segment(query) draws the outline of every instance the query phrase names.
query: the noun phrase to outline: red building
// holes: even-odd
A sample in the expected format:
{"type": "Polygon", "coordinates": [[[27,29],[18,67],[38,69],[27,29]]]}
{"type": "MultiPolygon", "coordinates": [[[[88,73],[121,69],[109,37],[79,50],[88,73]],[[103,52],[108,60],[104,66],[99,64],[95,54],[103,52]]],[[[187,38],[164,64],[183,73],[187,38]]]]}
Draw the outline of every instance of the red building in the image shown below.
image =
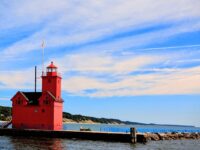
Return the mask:
{"type": "Polygon", "coordinates": [[[51,63],[47,68],[47,69],[46,73],[43,73],[42,78],[42,92],[24,92],[18,91],[11,100],[12,100],[12,127],[14,128],[29,129],[35,129],[56,130],[61,130],[62,128],[62,117],[63,101],[61,97],[61,77],[57,72],[57,67],[51,61],[51,63]]]}

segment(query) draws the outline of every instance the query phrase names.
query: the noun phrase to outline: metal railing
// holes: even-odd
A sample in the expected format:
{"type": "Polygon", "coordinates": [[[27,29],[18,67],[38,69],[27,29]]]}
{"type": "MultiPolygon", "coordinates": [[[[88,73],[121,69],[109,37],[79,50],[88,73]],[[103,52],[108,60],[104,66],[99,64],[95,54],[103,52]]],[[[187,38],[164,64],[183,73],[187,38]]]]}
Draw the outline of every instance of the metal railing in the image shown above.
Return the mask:
{"type": "MultiPolygon", "coordinates": [[[[47,76],[47,73],[49,72],[44,72],[43,71],[42,76],[47,76]]],[[[59,75],[61,78],[61,73],[58,72],[56,73],[58,77],[59,75]]]]}

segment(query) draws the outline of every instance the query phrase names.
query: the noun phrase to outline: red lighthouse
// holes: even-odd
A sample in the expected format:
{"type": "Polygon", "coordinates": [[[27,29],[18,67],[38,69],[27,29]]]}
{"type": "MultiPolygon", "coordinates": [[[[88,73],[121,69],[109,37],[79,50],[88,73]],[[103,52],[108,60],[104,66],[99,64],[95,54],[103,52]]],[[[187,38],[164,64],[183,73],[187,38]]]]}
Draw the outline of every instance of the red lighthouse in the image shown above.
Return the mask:
{"type": "Polygon", "coordinates": [[[30,129],[35,129],[56,130],[61,130],[62,128],[62,117],[63,101],[61,97],[61,77],[58,73],[57,71],[57,67],[51,61],[51,63],[47,68],[47,69],[46,73],[43,73],[42,78],[42,92],[24,92],[18,91],[11,100],[12,100],[12,124],[13,128],[30,129]]]}

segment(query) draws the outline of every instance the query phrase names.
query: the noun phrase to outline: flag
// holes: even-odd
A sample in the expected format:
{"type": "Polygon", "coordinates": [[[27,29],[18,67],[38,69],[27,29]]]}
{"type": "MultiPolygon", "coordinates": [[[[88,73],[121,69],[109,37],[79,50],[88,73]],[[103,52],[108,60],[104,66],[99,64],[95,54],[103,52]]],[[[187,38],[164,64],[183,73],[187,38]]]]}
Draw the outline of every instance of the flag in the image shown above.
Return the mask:
{"type": "Polygon", "coordinates": [[[43,39],[41,46],[43,49],[45,47],[45,43],[43,39]]]}

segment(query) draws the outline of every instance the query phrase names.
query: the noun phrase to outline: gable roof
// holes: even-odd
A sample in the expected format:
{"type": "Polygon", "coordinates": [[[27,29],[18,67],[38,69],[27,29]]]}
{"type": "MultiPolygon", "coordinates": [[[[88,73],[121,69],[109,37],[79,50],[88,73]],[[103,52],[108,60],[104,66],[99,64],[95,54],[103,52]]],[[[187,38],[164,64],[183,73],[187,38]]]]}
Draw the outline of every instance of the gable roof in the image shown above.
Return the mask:
{"type": "MultiPolygon", "coordinates": [[[[28,102],[28,104],[33,105],[38,105],[39,103],[39,99],[42,95],[43,94],[46,92],[41,93],[43,92],[24,92],[18,91],[13,97],[11,100],[13,100],[13,99],[19,92],[28,102]]],[[[47,94],[51,97],[52,97],[53,100],[57,102],[62,102],[60,103],[64,102],[62,98],[60,100],[56,99],[54,95],[49,91],[46,91],[47,94]]]]}
{"type": "Polygon", "coordinates": [[[48,95],[50,95],[53,99],[53,100],[57,102],[62,102],[60,103],[64,102],[62,98],[60,100],[56,99],[54,95],[49,91],[47,91],[48,95]]]}
{"type": "Polygon", "coordinates": [[[42,96],[42,92],[21,92],[24,97],[28,100],[29,104],[34,105],[38,105],[39,103],[39,101],[38,101],[41,96],[42,96]]]}

